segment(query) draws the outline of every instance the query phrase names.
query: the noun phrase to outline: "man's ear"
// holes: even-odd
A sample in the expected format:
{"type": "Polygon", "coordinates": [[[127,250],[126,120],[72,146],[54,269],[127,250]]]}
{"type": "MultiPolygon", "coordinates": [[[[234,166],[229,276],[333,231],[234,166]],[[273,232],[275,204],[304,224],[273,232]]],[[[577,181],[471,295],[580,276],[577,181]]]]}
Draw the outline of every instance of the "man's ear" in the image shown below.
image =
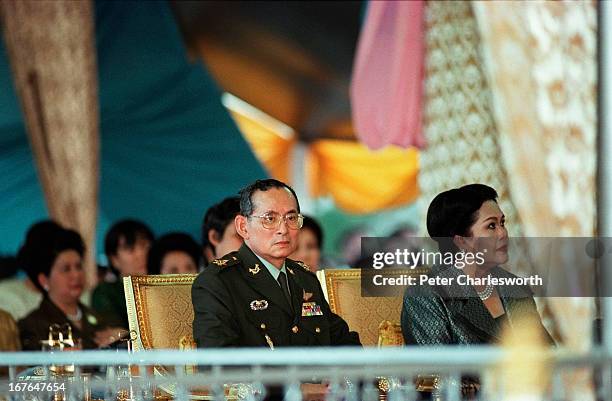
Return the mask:
{"type": "Polygon", "coordinates": [[[247,217],[240,215],[240,214],[236,216],[234,221],[236,230],[239,235],[245,240],[249,240],[249,236],[247,228],[247,217]]]}
{"type": "Polygon", "coordinates": [[[210,229],[208,232],[208,241],[214,246],[212,247],[217,247],[221,240],[221,235],[213,229],[210,229]]]}

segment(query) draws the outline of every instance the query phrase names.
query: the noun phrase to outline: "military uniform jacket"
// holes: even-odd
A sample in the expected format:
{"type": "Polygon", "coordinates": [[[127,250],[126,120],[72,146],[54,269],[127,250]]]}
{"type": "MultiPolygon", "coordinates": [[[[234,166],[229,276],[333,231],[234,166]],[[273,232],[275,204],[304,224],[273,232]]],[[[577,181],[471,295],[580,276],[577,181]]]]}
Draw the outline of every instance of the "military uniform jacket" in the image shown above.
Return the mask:
{"type": "MultiPolygon", "coordinates": [[[[491,315],[472,287],[467,285],[462,286],[455,284],[445,286],[431,286],[427,285],[408,287],[404,296],[401,323],[405,344],[433,345],[452,344],[484,344],[500,342],[501,325],[491,315]]],[[[505,310],[505,318],[512,329],[521,322],[522,318],[528,317],[537,324],[545,342],[553,346],[554,342],[542,324],[533,299],[531,289],[527,286],[496,286],[497,290],[505,310]]],[[[461,271],[451,266],[433,267],[429,275],[456,279],[461,271]]],[[[517,277],[498,266],[491,270],[491,275],[497,277],[517,277]]]]}
{"type": "Polygon", "coordinates": [[[281,288],[258,257],[244,244],[239,250],[214,261],[199,274],[192,287],[192,299],[194,310],[193,335],[198,347],[250,347],[263,346],[272,348],[281,346],[342,345],[360,345],[358,334],[350,331],[346,322],[331,311],[315,274],[309,271],[307,267],[301,263],[287,259],[285,264],[292,302],[291,307],[281,288]]]}

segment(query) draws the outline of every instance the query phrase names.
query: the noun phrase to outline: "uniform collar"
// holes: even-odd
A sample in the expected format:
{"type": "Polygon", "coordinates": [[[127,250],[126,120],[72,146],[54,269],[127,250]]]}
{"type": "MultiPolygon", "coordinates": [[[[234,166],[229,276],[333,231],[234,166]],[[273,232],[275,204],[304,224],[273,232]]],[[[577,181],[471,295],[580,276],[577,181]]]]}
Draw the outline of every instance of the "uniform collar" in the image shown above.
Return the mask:
{"type": "Polygon", "coordinates": [[[267,269],[275,280],[278,281],[278,277],[282,271],[286,277],[287,273],[285,265],[286,265],[285,261],[284,260],[283,264],[280,269],[276,268],[275,266],[265,259],[259,255],[257,253],[253,252],[257,257],[263,264],[267,269]]]}
{"type": "MultiPolygon", "coordinates": [[[[295,315],[295,311],[291,308],[284,295],[278,282],[275,278],[280,274],[280,270],[271,265],[271,268],[266,265],[264,259],[257,256],[253,252],[246,244],[243,244],[238,252],[238,256],[242,263],[241,273],[246,278],[249,285],[258,292],[266,299],[278,305],[291,316],[295,315]],[[265,270],[262,265],[266,266],[265,270]]],[[[298,287],[296,283],[288,277],[289,286],[292,296],[302,296],[303,290],[298,287]]],[[[289,270],[284,264],[283,269],[289,270]]],[[[301,308],[301,302],[296,305],[301,308]]]]}

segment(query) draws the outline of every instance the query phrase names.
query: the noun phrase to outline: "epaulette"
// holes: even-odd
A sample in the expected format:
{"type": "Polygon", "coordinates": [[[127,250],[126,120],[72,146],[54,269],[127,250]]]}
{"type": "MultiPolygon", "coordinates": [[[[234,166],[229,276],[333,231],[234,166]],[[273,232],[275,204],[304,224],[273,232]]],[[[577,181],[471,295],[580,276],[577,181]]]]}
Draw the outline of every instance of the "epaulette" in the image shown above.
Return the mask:
{"type": "Polygon", "coordinates": [[[236,252],[232,252],[220,258],[212,260],[210,264],[215,266],[219,268],[220,270],[239,263],[239,259],[235,256],[236,252]]]}
{"type": "Polygon", "coordinates": [[[315,275],[306,264],[300,261],[297,261],[289,259],[292,262],[300,267],[305,271],[314,275],[315,275]]]}

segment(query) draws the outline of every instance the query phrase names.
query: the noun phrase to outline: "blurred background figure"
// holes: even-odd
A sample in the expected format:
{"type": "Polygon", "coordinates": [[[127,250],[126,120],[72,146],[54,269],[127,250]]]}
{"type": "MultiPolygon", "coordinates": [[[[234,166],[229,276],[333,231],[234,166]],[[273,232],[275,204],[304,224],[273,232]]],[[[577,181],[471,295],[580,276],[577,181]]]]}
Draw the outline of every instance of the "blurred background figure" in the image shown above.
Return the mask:
{"type": "Polygon", "coordinates": [[[109,266],[115,275],[111,281],[103,282],[98,285],[93,292],[91,305],[93,309],[102,315],[109,324],[126,328],[128,327],[128,322],[122,277],[147,274],[147,258],[150,246],[154,239],[154,235],[148,226],[137,220],[126,219],[118,222],[113,225],[105,236],[105,252],[108,260],[109,266]]]}
{"type": "Polygon", "coordinates": [[[32,225],[27,231],[24,242],[16,258],[2,258],[2,266],[3,276],[8,277],[0,282],[0,304],[4,310],[10,313],[15,320],[19,320],[37,308],[42,299],[42,294],[39,289],[31,279],[25,273],[25,267],[28,263],[28,256],[25,252],[30,249],[37,249],[40,244],[49,241],[61,226],[54,221],[50,220],[42,220],[32,225]]]}
{"type": "Polygon", "coordinates": [[[41,350],[41,341],[48,338],[50,325],[56,324],[63,326],[67,324],[72,327],[73,339],[80,340],[80,344],[85,350],[108,345],[116,340],[120,329],[109,327],[100,316],[79,301],[85,286],[85,277],[82,264],[85,248],[81,236],[75,231],[65,229],[55,224],[46,224],[44,228],[46,237],[28,240],[19,252],[28,276],[44,295],[37,309],[18,322],[21,340],[24,350],[41,350]]]}
{"type": "Polygon", "coordinates": [[[234,218],[239,214],[240,208],[240,201],[238,197],[229,197],[207,209],[202,226],[202,244],[204,257],[205,259],[204,264],[208,264],[212,260],[221,257],[231,252],[239,249],[243,242],[242,238],[237,234],[234,223],[234,218]]]}
{"type": "Polygon", "coordinates": [[[157,239],[153,244],[149,252],[147,265],[149,274],[174,274],[197,273],[201,257],[200,245],[188,234],[178,233],[169,233],[157,239]]]}
{"type": "Polygon", "coordinates": [[[42,295],[28,277],[20,266],[16,257],[6,256],[8,257],[0,257],[0,304],[5,312],[9,313],[15,320],[22,318],[37,307],[40,302],[42,295]]]}
{"type": "MultiPolygon", "coordinates": [[[[0,308],[0,352],[6,351],[8,352],[21,350],[21,346],[19,332],[16,323],[11,314],[0,308]]],[[[0,375],[6,374],[7,368],[0,368],[0,375]]]]}
{"type": "Polygon", "coordinates": [[[342,260],[351,268],[358,267],[362,267],[360,263],[362,261],[361,242],[362,237],[366,237],[371,236],[366,226],[356,226],[345,231],[342,235],[338,243],[338,246],[341,250],[342,260]]]}
{"type": "MultiPolygon", "coordinates": [[[[5,352],[21,351],[21,346],[19,332],[15,319],[6,311],[0,308],[0,352],[5,352]]],[[[8,367],[0,367],[0,377],[4,377],[8,376],[8,367]]]]}
{"type": "Polygon", "coordinates": [[[323,245],[323,232],[321,226],[312,217],[304,216],[304,221],[298,237],[298,245],[296,251],[288,257],[291,259],[304,262],[309,267],[312,272],[315,272],[319,269],[321,257],[321,252],[323,245]]]}

